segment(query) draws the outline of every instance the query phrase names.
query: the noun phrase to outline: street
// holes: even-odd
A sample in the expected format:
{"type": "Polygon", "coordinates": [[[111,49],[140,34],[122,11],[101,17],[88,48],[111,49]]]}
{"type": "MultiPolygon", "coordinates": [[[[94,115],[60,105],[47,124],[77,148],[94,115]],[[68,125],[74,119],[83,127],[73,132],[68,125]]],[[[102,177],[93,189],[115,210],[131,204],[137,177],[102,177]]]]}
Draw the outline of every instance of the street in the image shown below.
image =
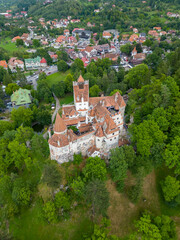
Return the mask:
{"type": "MultiPolygon", "coordinates": [[[[39,70],[36,72],[31,76],[27,76],[26,78],[28,82],[28,83],[32,83],[34,89],[37,90],[37,81],[39,77],[39,74],[41,70],[39,70]]],[[[46,75],[50,75],[57,72],[58,70],[56,65],[51,66],[48,67],[44,70],[42,71],[46,73],[46,75]]]]}

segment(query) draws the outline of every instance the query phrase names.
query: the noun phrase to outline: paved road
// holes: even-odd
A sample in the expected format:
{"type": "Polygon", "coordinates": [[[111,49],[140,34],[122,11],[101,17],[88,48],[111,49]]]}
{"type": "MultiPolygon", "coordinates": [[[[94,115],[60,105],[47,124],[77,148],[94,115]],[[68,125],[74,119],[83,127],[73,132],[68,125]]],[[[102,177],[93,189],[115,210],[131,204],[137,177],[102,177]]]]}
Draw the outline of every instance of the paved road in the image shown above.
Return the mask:
{"type": "Polygon", "coordinates": [[[60,108],[60,104],[59,100],[55,95],[53,92],[54,99],[56,100],[56,108],[52,116],[52,124],[53,124],[55,117],[58,112],[58,111],[60,108]]]}
{"type": "Polygon", "coordinates": [[[49,129],[51,129],[52,126],[57,113],[60,108],[60,104],[59,100],[55,95],[53,92],[53,96],[56,101],[56,108],[52,116],[52,124],[49,128],[47,131],[47,132],[44,133],[43,136],[44,139],[47,139],[49,129]]]}
{"type": "MultiPolygon", "coordinates": [[[[36,72],[35,72],[33,76],[28,76],[27,79],[28,82],[31,82],[35,90],[37,90],[37,81],[39,77],[40,70],[36,72]]],[[[56,64],[55,66],[51,66],[47,68],[46,68],[44,72],[47,74],[45,75],[50,75],[57,72],[58,70],[56,64]]]]}

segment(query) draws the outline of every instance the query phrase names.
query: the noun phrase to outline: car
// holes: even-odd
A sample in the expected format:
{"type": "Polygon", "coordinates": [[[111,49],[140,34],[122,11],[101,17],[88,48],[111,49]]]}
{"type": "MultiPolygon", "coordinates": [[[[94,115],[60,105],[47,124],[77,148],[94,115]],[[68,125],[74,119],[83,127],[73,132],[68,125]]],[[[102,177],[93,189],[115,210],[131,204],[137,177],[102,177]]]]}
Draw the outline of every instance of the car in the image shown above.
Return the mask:
{"type": "Polygon", "coordinates": [[[0,120],[6,119],[6,117],[2,116],[0,116],[0,120]]]}
{"type": "Polygon", "coordinates": [[[48,72],[48,75],[52,73],[50,72],[48,72]]]}
{"type": "Polygon", "coordinates": [[[53,104],[55,103],[51,104],[51,109],[55,109],[55,104],[53,104]]]}

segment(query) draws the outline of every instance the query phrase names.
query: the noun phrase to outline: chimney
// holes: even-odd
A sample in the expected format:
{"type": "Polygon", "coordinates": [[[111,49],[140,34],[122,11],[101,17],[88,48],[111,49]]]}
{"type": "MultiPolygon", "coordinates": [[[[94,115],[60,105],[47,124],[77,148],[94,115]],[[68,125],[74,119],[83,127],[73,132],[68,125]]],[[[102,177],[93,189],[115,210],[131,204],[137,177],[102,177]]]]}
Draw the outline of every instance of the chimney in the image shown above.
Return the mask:
{"type": "Polygon", "coordinates": [[[118,93],[116,93],[115,96],[115,102],[117,102],[118,97],[118,93]]]}
{"type": "Polygon", "coordinates": [[[49,140],[51,137],[51,130],[49,128],[48,132],[49,136],[49,140]]]}

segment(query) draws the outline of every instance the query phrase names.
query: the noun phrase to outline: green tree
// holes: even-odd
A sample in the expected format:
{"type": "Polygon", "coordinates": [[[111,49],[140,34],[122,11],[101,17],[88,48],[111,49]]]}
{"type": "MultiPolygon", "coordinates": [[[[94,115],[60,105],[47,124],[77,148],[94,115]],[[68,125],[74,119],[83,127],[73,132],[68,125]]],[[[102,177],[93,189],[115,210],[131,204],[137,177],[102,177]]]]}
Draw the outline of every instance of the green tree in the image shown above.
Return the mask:
{"type": "Polygon", "coordinates": [[[153,224],[151,220],[151,216],[146,214],[144,214],[136,223],[136,227],[138,230],[139,235],[143,238],[141,239],[147,240],[151,240],[149,239],[156,240],[161,240],[162,238],[159,230],[157,226],[153,224]]]}
{"type": "Polygon", "coordinates": [[[176,232],[175,225],[173,221],[170,217],[164,215],[155,217],[147,213],[144,213],[140,220],[136,221],[136,223],[135,225],[137,229],[137,231],[134,235],[130,237],[130,239],[135,240],[139,239],[148,240],[152,239],[153,240],[176,240],[176,232]]]}
{"type": "Polygon", "coordinates": [[[94,179],[98,179],[102,180],[102,181],[106,179],[106,174],[107,174],[105,162],[101,158],[97,157],[90,157],[86,160],[86,164],[82,171],[84,176],[87,182],[88,181],[94,179]]]}
{"type": "Polygon", "coordinates": [[[19,127],[22,123],[24,127],[25,126],[30,126],[33,118],[33,112],[28,108],[20,107],[17,109],[13,109],[11,113],[11,119],[14,123],[15,127],[19,127]]]}
{"type": "Polygon", "coordinates": [[[34,135],[31,140],[31,144],[32,150],[37,157],[37,155],[40,156],[47,158],[49,155],[49,146],[47,142],[43,137],[42,135],[34,134],[34,135]]]}
{"type": "Polygon", "coordinates": [[[17,47],[25,45],[24,44],[24,43],[22,39],[17,39],[16,41],[16,45],[17,47]]]}
{"type": "Polygon", "coordinates": [[[147,65],[143,64],[141,64],[129,70],[128,74],[126,75],[124,80],[128,85],[129,87],[134,88],[140,88],[144,85],[148,85],[146,84],[150,83],[150,73],[147,65]]]}
{"type": "Polygon", "coordinates": [[[127,54],[129,56],[130,56],[133,49],[133,46],[129,43],[126,44],[121,46],[120,48],[121,52],[127,54]]]}
{"type": "Polygon", "coordinates": [[[20,69],[17,68],[16,79],[17,80],[19,80],[19,84],[21,87],[25,87],[27,84],[27,80],[24,74],[24,73],[21,72],[20,69]]]}
{"type": "Polygon", "coordinates": [[[47,76],[45,72],[41,72],[39,75],[39,82],[40,80],[44,80],[48,77],[47,76]]]}
{"type": "Polygon", "coordinates": [[[73,73],[77,72],[81,72],[83,75],[84,71],[84,64],[82,60],[78,58],[77,59],[76,58],[74,62],[71,66],[71,69],[73,73]]]}
{"type": "MultiPolygon", "coordinates": [[[[74,154],[73,158],[74,156],[73,164],[78,165],[83,161],[83,159],[82,154],[74,154]]],[[[74,126],[70,126],[72,127],[71,129],[74,131],[75,131],[79,130],[76,128],[73,130],[73,128],[74,128],[74,126]]]]}
{"type": "Polygon", "coordinates": [[[61,82],[60,80],[57,84],[53,84],[51,88],[52,92],[57,96],[55,97],[64,97],[65,93],[65,86],[66,88],[65,83],[62,79],[61,82]]]}
{"type": "Polygon", "coordinates": [[[67,62],[69,58],[67,53],[63,50],[61,50],[57,52],[58,56],[58,60],[60,61],[61,60],[65,60],[63,61],[67,62]]]}
{"type": "Polygon", "coordinates": [[[7,71],[1,66],[0,67],[0,82],[3,82],[4,76],[5,75],[7,71]]]}
{"type": "Polygon", "coordinates": [[[46,81],[42,80],[40,81],[38,81],[37,90],[38,99],[40,100],[44,100],[48,103],[51,101],[52,95],[51,91],[46,81]]]}
{"type": "Polygon", "coordinates": [[[128,166],[127,162],[125,160],[125,154],[123,148],[116,148],[111,150],[111,157],[109,165],[110,170],[113,181],[115,181],[117,183],[117,187],[119,191],[122,191],[124,188],[124,180],[127,176],[127,172],[128,166]]]}
{"type": "Polygon", "coordinates": [[[145,63],[146,64],[150,67],[155,71],[156,71],[162,60],[160,55],[159,57],[156,53],[152,52],[154,53],[148,55],[144,61],[145,63]]]}
{"type": "Polygon", "coordinates": [[[90,96],[93,97],[97,97],[102,90],[100,89],[98,85],[96,85],[92,86],[89,90],[90,96]]]}
{"type": "Polygon", "coordinates": [[[56,165],[52,164],[46,164],[44,168],[43,176],[42,181],[46,183],[51,187],[57,188],[60,184],[61,180],[61,175],[56,165]]]}
{"type": "Polygon", "coordinates": [[[173,201],[177,195],[178,196],[180,193],[180,180],[179,182],[176,178],[169,176],[167,176],[163,182],[161,184],[164,197],[164,199],[168,202],[173,201]]]}
{"type": "Polygon", "coordinates": [[[13,128],[13,124],[12,123],[7,121],[2,121],[1,119],[0,124],[0,137],[3,136],[4,132],[8,130],[12,130],[13,128]]]}
{"type": "Polygon", "coordinates": [[[74,80],[72,75],[70,74],[69,73],[66,77],[64,83],[65,81],[66,92],[72,92],[73,90],[73,80],[74,80]]]}
{"type": "Polygon", "coordinates": [[[60,191],[57,194],[56,192],[54,203],[56,208],[60,210],[59,212],[61,212],[61,208],[62,209],[65,211],[69,211],[71,206],[70,200],[66,192],[60,191]]]}
{"type": "Polygon", "coordinates": [[[137,43],[136,46],[137,53],[142,53],[143,49],[142,51],[142,47],[140,43],[137,43]]]}
{"type": "Polygon", "coordinates": [[[31,191],[29,187],[22,179],[18,178],[14,181],[13,187],[12,196],[13,201],[17,204],[21,206],[25,206],[29,205],[31,198],[31,191]]]}
{"type": "Polygon", "coordinates": [[[12,95],[14,91],[18,90],[20,87],[15,83],[10,83],[10,85],[9,83],[5,89],[6,94],[10,96],[12,95]]]}
{"type": "Polygon", "coordinates": [[[148,47],[151,47],[152,43],[153,42],[149,39],[145,39],[147,40],[142,44],[148,47]]]}
{"type": "Polygon", "coordinates": [[[44,109],[39,109],[36,120],[41,124],[44,126],[44,125],[48,125],[51,124],[51,115],[49,111],[50,110],[44,109]]]}
{"type": "Polygon", "coordinates": [[[117,89],[113,90],[110,94],[110,96],[111,96],[118,92],[121,94],[119,95],[122,95],[122,91],[117,89]]]}
{"type": "Polygon", "coordinates": [[[167,144],[167,146],[164,153],[164,159],[167,166],[171,169],[171,168],[175,168],[174,172],[176,173],[174,174],[180,174],[180,150],[179,152],[180,146],[180,137],[178,136],[176,136],[175,139],[174,138],[170,144],[167,144]]]}
{"type": "Polygon", "coordinates": [[[57,64],[58,70],[60,72],[66,72],[68,69],[68,65],[64,60],[60,60],[57,64]]]}
{"type": "Polygon", "coordinates": [[[94,63],[96,62],[91,62],[86,68],[87,72],[93,74],[93,76],[97,76],[98,73],[96,64],[94,63]]]}
{"type": "Polygon", "coordinates": [[[21,144],[23,143],[26,144],[28,140],[29,141],[30,141],[34,134],[34,132],[32,128],[28,127],[25,127],[21,126],[16,130],[15,139],[16,140],[21,144]]]}
{"type": "Polygon", "coordinates": [[[55,204],[51,201],[49,201],[45,203],[43,208],[45,220],[46,218],[48,222],[51,223],[55,223],[57,222],[57,218],[55,204]]]}
{"type": "Polygon", "coordinates": [[[8,148],[9,152],[7,152],[6,157],[6,164],[7,162],[9,166],[8,167],[12,165],[10,164],[14,164],[14,167],[18,169],[18,170],[22,170],[26,165],[27,169],[30,169],[32,165],[32,160],[29,156],[29,151],[23,142],[21,145],[17,140],[13,140],[15,141],[12,141],[8,144],[8,148]]]}
{"type": "Polygon", "coordinates": [[[163,144],[164,142],[167,138],[167,136],[163,134],[163,133],[159,128],[159,127],[155,121],[153,120],[144,120],[141,124],[137,125],[132,125],[129,129],[129,130],[132,134],[132,140],[133,144],[135,144],[137,148],[137,153],[138,153],[143,157],[148,157],[150,156],[152,147],[157,144],[163,144]]]}
{"type": "Polygon", "coordinates": [[[33,46],[36,48],[40,47],[40,45],[41,45],[39,40],[37,39],[33,39],[33,46]]]}
{"type": "Polygon", "coordinates": [[[90,238],[86,238],[85,240],[118,240],[119,238],[114,235],[111,235],[109,234],[110,230],[110,221],[108,219],[104,218],[103,218],[100,225],[95,224],[94,227],[93,232],[90,238]]]}
{"type": "Polygon", "coordinates": [[[105,215],[108,207],[109,205],[109,194],[106,188],[105,183],[98,179],[96,179],[89,182],[86,187],[85,195],[85,199],[87,203],[91,204],[91,214],[93,218],[93,219],[100,214],[105,215]]]}
{"type": "Polygon", "coordinates": [[[71,187],[76,195],[79,197],[82,197],[84,193],[85,189],[85,184],[81,178],[81,177],[78,176],[78,178],[73,180],[73,183],[72,181],[71,187]]]}
{"type": "Polygon", "coordinates": [[[4,75],[3,76],[3,84],[6,86],[9,84],[13,82],[12,76],[6,71],[4,75]]]}

